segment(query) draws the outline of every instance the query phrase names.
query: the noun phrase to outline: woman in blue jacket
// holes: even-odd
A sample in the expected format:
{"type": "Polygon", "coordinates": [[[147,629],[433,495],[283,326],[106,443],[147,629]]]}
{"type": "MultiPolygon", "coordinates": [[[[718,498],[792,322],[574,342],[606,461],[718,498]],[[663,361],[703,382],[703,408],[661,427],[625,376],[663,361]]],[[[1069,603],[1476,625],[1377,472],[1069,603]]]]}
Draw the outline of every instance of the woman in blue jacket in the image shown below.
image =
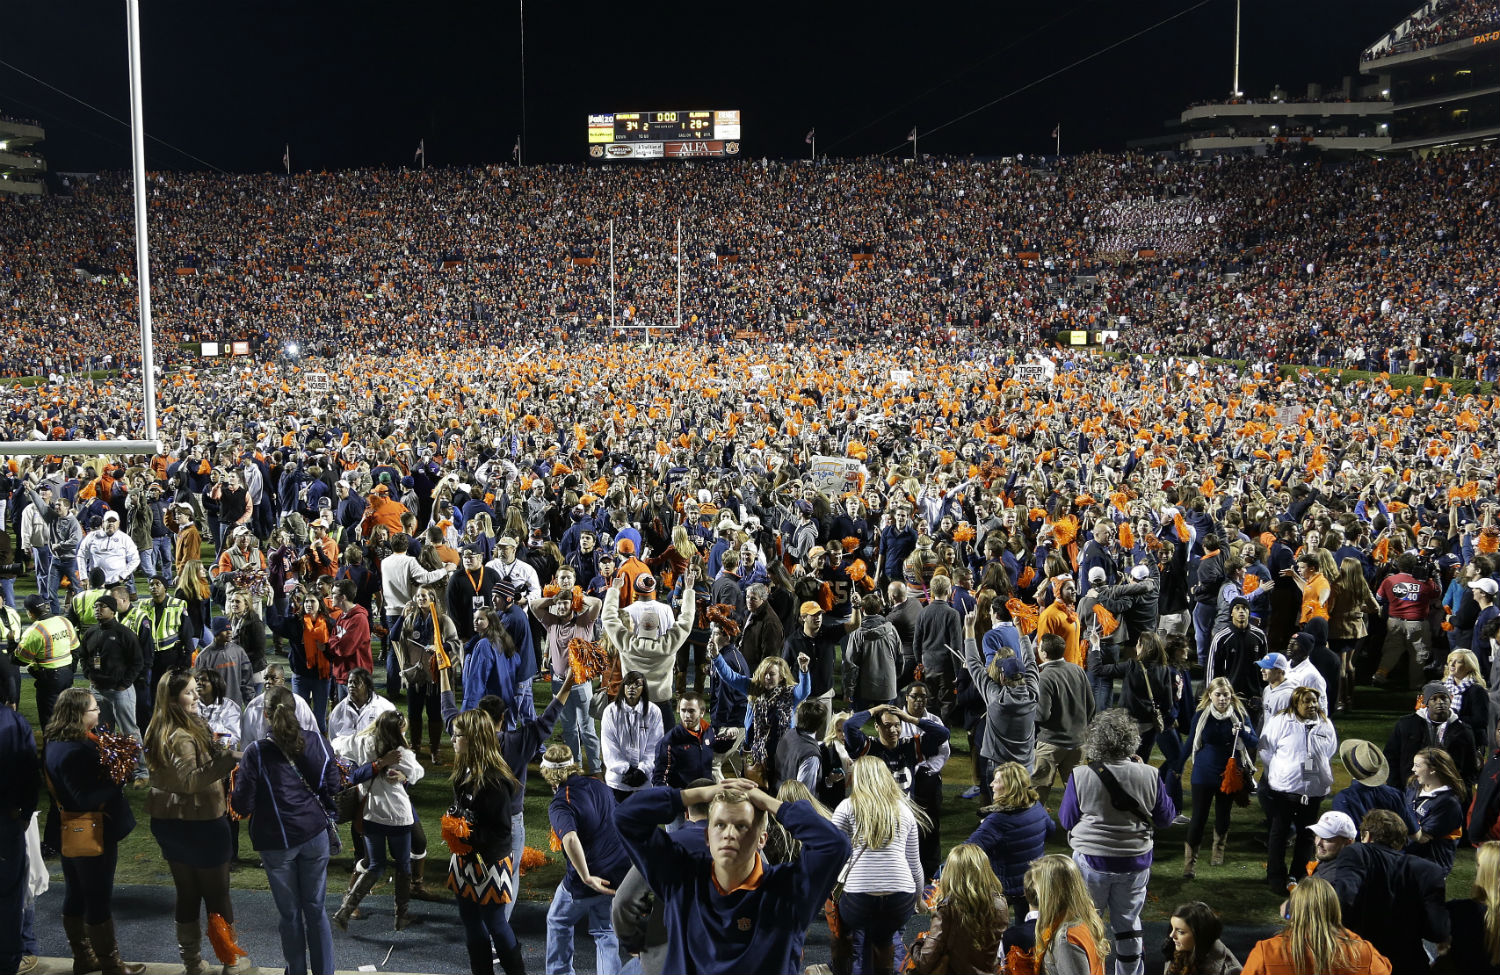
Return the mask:
{"type": "Polygon", "coordinates": [[[1245,707],[1228,678],[1218,677],[1209,683],[1193,717],[1189,737],[1193,767],[1191,778],[1192,817],[1189,823],[1184,856],[1184,878],[1192,879],[1195,875],[1196,862],[1211,808],[1215,814],[1211,866],[1223,865],[1234,797],[1220,790],[1224,772],[1231,757],[1236,757],[1242,774],[1248,777],[1253,773],[1250,757],[1258,747],[1258,737],[1245,707]]]}
{"type": "Polygon", "coordinates": [[[1031,863],[1045,854],[1045,842],[1059,828],[1042,803],[1024,766],[1008,761],[996,767],[991,784],[994,802],[988,809],[988,814],[967,841],[983,850],[1001,884],[1013,917],[1024,917],[1028,911],[1024,888],[1025,874],[1031,863]]]}
{"type": "Polygon", "coordinates": [[[1413,760],[1412,773],[1406,792],[1407,801],[1419,827],[1407,847],[1406,853],[1436,862],[1443,869],[1445,877],[1452,869],[1457,840],[1465,824],[1464,810],[1468,804],[1468,789],[1448,752],[1439,747],[1429,747],[1419,751],[1413,760]]]}
{"type": "Polygon", "coordinates": [[[86,688],[69,687],[60,694],[45,732],[44,769],[58,810],[71,813],[103,812],[100,855],[61,857],[64,880],[63,925],[77,972],[102,972],[106,975],[140,975],[145,965],[122,963],[110,909],[120,841],[132,831],[136,821],[123,793],[122,781],[135,770],[138,747],[127,762],[110,760],[110,753],[134,743],[96,734],[100,707],[86,688]]]}

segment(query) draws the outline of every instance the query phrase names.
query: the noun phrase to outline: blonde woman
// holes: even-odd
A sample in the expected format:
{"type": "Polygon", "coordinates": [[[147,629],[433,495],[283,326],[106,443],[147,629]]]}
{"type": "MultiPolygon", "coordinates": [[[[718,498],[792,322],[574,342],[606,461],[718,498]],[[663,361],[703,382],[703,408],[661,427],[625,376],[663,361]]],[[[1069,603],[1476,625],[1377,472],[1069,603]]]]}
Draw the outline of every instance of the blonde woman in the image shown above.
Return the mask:
{"type": "Polygon", "coordinates": [[[999,881],[985,852],[974,844],[962,843],[950,850],[942,872],[942,896],[935,908],[930,926],[925,936],[912,946],[911,953],[915,971],[920,975],[989,975],[995,971],[1002,935],[1010,923],[1010,912],[999,881]]]}
{"type": "Polygon", "coordinates": [[[1487,684],[1481,672],[1481,665],[1476,655],[1470,650],[1459,649],[1451,652],[1447,658],[1443,683],[1449,688],[1452,698],[1451,711],[1472,730],[1483,763],[1483,756],[1487,755],[1493,726],[1487,684]]]}
{"type": "Polygon", "coordinates": [[[790,728],[796,707],[809,695],[811,684],[809,669],[810,661],[805,654],[799,656],[799,673],[794,683],[790,667],[783,657],[766,657],[755,669],[753,676],[748,677],[733,669],[721,655],[716,641],[711,641],[708,652],[720,680],[749,699],[745,719],[746,732],[743,749],[747,757],[746,777],[760,781],[768,792],[777,788],[775,756],[782,734],[790,728]]]}
{"type": "Polygon", "coordinates": [[[1080,870],[1072,860],[1063,855],[1051,854],[1034,861],[1026,874],[1025,887],[1036,894],[1035,946],[1032,953],[1036,971],[1057,975],[1104,975],[1104,960],[1109,951],[1103,921],[1094,905],[1080,870]]]}
{"type": "MultiPolygon", "coordinates": [[[[763,851],[768,863],[790,863],[800,857],[801,844],[775,817],[768,819],[765,845],[763,851]]],[[[782,782],[776,797],[783,803],[806,800],[818,814],[826,820],[832,820],[833,812],[826,806],[798,779],[790,779],[782,782]]]]}
{"type": "Polygon", "coordinates": [[[1392,967],[1388,959],[1358,935],[1343,926],[1339,901],[1333,887],[1323,878],[1309,877],[1302,880],[1291,892],[1288,904],[1289,921],[1278,936],[1257,943],[1246,960],[1242,975],[1270,975],[1289,972],[1298,975],[1390,975],[1392,967]]]}
{"type": "Polygon", "coordinates": [[[1453,971],[1483,975],[1500,975],[1500,842],[1491,841],[1480,844],[1475,851],[1476,870],[1471,896],[1466,899],[1449,900],[1447,906],[1451,921],[1451,947],[1448,955],[1453,971]]]}
{"type": "Polygon", "coordinates": [[[1058,826],[1039,799],[1039,794],[1024,766],[1013,761],[996,766],[990,785],[994,804],[986,808],[987,815],[966,842],[982,850],[989,859],[989,865],[1001,881],[1005,896],[1013,913],[1025,917],[1026,909],[1023,881],[1029,864],[1045,853],[1045,841],[1057,831],[1058,826]]]}
{"type": "Polygon", "coordinates": [[[836,969],[847,971],[853,956],[853,937],[857,931],[863,937],[863,950],[858,971],[888,975],[894,971],[893,938],[912,914],[925,881],[918,848],[919,828],[930,828],[930,819],[905,793],[886,764],[871,755],[854,761],[849,796],[834,811],[833,824],[851,838],[852,854],[842,878],[843,892],[837,903],[840,933],[833,946],[836,969]]]}
{"type": "Polygon", "coordinates": [[[1211,810],[1215,813],[1211,866],[1223,865],[1234,797],[1221,791],[1223,776],[1231,758],[1235,758],[1241,774],[1249,777],[1253,772],[1249,758],[1258,745],[1258,737],[1245,707],[1227,678],[1218,677],[1210,681],[1198,704],[1189,733],[1193,769],[1190,781],[1193,813],[1188,828],[1184,858],[1184,878],[1193,880],[1198,855],[1211,810]]]}

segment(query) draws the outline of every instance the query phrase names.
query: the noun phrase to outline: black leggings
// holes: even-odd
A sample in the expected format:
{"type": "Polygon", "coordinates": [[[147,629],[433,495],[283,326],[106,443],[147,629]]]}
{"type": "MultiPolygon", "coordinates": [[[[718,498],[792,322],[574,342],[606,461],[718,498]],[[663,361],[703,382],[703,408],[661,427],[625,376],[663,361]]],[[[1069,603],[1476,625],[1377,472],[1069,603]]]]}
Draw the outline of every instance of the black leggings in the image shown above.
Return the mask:
{"type": "Polygon", "coordinates": [[[1232,796],[1222,792],[1216,784],[1192,784],[1191,789],[1192,813],[1186,841],[1188,845],[1195,847],[1201,845],[1206,829],[1211,803],[1214,810],[1214,829],[1216,834],[1223,835],[1229,832],[1233,802],[1232,796]]]}
{"type": "Polygon", "coordinates": [[[211,914],[219,914],[230,924],[235,923],[230,894],[230,872],[228,863],[211,868],[199,868],[168,860],[176,893],[175,918],[178,923],[194,923],[200,921],[200,908],[211,914]]]}
{"type": "Polygon", "coordinates": [[[111,903],[118,856],[118,846],[114,843],[104,843],[102,854],[92,857],[62,857],[62,866],[65,883],[63,915],[69,917],[82,917],[87,924],[99,924],[111,919],[111,903]]]}
{"type": "Polygon", "coordinates": [[[1314,849],[1313,837],[1308,828],[1318,820],[1322,803],[1325,797],[1306,798],[1299,795],[1268,790],[1267,802],[1271,820],[1268,840],[1267,863],[1267,878],[1285,882],[1288,878],[1299,879],[1305,875],[1305,864],[1312,858],[1314,849]],[[1286,862],[1287,843],[1290,838],[1292,846],[1292,860],[1290,870],[1286,862]]]}

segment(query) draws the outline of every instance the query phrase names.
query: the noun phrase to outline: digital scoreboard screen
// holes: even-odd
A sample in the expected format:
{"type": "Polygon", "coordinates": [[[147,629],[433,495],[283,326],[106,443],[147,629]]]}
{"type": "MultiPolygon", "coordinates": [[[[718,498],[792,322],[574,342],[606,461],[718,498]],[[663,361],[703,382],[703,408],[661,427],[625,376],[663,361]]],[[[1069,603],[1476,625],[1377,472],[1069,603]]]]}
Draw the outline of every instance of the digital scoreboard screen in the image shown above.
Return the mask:
{"type": "Polygon", "coordinates": [[[628,112],[588,115],[588,140],[590,157],[600,160],[736,156],[740,150],[741,114],[738,110],[697,110],[685,111],[628,112]]]}

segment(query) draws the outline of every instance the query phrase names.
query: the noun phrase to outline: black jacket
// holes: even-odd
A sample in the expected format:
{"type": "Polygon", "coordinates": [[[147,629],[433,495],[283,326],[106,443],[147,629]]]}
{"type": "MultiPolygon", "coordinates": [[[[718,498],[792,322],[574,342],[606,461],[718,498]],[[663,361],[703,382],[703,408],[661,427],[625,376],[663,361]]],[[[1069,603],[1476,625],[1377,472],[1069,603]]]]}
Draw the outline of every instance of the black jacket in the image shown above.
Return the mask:
{"type": "Polygon", "coordinates": [[[44,765],[59,808],[71,812],[85,812],[100,810],[104,812],[104,839],[116,844],[133,830],[135,821],[129,802],[125,799],[122,786],[111,779],[102,765],[97,743],[92,738],[79,741],[54,741],[47,744],[44,751],[44,765]]]}
{"type": "Polygon", "coordinates": [[[137,636],[131,628],[112,620],[109,624],[101,623],[87,629],[82,639],[81,659],[85,676],[97,687],[108,690],[122,690],[134,684],[143,667],[143,657],[137,636]]]}
{"type": "Polygon", "coordinates": [[[1473,733],[1466,724],[1455,716],[1449,721],[1441,743],[1437,740],[1434,725],[1427,719],[1425,711],[1404,716],[1395,722],[1384,750],[1389,766],[1388,784],[1403,790],[1411,773],[1412,760],[1420,750],[1427,747],[1442,747],[1449,753],[1458,772],[1466,783],[1474,783],[1479,775],[1478,756],[1473,733]]]}
{"type": "Polygon", "coordinates": [[[1419,972],[1428,970],[1422,939],[1438,942],[1448,941],[1450,925],[1445,903],[1445,877],[1442,868],[1431,861],[1410,856],[1377,844],[1353,843],[1331,861],[1319,863],[1313,875],[1329,881],[1340,899],[1344,925],[1369,941],[1391,961],[1392,972],[1419,972]]]}

